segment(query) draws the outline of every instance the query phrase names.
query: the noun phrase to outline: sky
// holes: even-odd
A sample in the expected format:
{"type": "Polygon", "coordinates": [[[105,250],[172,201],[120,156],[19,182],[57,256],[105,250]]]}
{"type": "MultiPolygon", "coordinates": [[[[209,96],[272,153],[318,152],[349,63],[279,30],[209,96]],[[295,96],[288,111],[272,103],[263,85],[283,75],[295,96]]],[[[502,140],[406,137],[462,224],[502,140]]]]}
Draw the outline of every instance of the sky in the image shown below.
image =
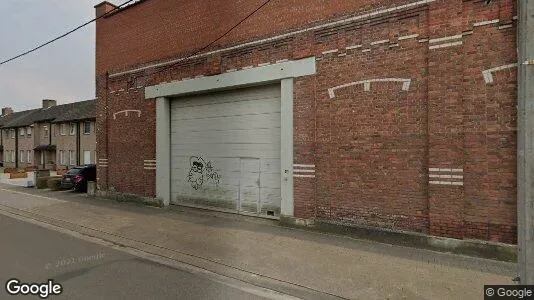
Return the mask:
{"type": "MultiPolygon", "coordinates": [[[[61,104],[91,99],[95,98],[95,77],[94,73],[95,49],[95,25],[93,23],[68,36],[19,59],[0,66],[0,107],[11,107],[16,111],[41,107],[41,99],[55,99],[61,104]]],[[[0,11],[0,61],[10,58],[19,54],[68,31],[95,17],[94,16],[94,6],[103,0],[2,0],[0,11]]]]}

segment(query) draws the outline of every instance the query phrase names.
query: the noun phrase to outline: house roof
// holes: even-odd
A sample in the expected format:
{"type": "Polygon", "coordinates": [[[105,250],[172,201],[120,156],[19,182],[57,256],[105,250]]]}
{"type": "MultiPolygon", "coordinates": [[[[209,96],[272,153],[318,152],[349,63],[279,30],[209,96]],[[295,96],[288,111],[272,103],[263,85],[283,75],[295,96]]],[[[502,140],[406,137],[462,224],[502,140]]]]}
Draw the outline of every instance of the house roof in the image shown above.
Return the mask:
{"type": "Polygon", "coordinates": [[[77,102],[69,104],[66,104],[64,109],[52,122],[61,122],[81,120],[90,119],[96,118],[96,100],[89,100],[85,101],[77,102]]]}
{"type": "Polygon", "coordinates": [[[7,128],[11,128],[28,126],[35,123],[44,122],[64,122],[89,119],[92,119],[96,117],[96,100],[88,100],[79,102],[72,103],[54,106],[45,109],[43,108],[24,111],[20,112],[16,112],[6,116],[0,117],[0,127],[7,128]]]}

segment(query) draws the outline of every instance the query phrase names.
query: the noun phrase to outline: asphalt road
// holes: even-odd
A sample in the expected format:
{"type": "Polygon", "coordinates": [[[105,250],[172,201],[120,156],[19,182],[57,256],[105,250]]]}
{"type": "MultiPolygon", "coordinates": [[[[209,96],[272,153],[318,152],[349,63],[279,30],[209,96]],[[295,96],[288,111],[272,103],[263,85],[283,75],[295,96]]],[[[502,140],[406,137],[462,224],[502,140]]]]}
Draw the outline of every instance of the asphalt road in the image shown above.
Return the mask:
{"type": "Polygon", "coordinates": [[[25,283],[41,283],[51,279],[63,286],[63,293],[58,296],[52,296],[47,299],[217,299],[265,299],[253,293],[248,293],[247,289],[228,285],[213,281],[205,277],[151,262],[128,254],[15,219],[0,214],[0,282],[3,286],[0,290],[0,299],[39,299],[39,296],[10,296],[6,290],[6,282],[13,277],[25,283]]]}

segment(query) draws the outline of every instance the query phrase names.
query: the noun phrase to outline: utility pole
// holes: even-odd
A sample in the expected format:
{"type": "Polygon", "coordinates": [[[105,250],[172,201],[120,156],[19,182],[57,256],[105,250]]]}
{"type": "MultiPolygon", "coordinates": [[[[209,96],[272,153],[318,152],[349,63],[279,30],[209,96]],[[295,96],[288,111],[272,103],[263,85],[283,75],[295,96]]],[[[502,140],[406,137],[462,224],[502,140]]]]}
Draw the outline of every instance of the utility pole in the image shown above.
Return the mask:
{"type": "Polygon", "coordinates": [[[517,37],[518,53],[518,81],[517,126],[518,130],[517,137],[518,148],[517,157],[517,202],[518,224],[518,269],[520,284],[527,285],[534,285],[534,196],[533,192],[534,184],[534,142],[533,138],[534,124],[534,0],[518,0],[518,33],[517,37]]]}

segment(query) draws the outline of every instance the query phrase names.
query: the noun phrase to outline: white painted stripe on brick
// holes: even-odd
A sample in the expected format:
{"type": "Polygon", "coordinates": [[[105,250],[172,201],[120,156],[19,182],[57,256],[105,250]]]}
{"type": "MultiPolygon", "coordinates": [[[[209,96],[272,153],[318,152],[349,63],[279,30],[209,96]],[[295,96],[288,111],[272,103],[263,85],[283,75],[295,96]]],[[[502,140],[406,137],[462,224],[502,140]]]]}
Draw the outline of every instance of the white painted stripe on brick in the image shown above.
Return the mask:
{"type": "Polygon", "coordinates": [[[125,90],[123,89],[119,89],[118,92],[123,92],[125,90]]]}
{"type": "Polygon", "coordinates": [[[450,171],[455,172],[463,172],[463,169],[459,168],[460,169],[453,169],[450,171]]]}
{"type": "Polygon", "coordinates": [[[429,40],[429,43],[436,43],[448,41],[460,39],[462,38],[462,35],[460,33],[459,35],[449,36],[444,37],[440,38],[432,39],[429,40]]]}
{"type": "Polygon", "coordinates": [[[110,91],[110,94],[116,93],[116,91],[110,91]]]}
{"type": "Polygon", "coordinates": [[[338,57],[346,56],[348,54],[344,53],[340,53],[339,52],[338,57]]]}
{"type": "Polygon", "coordinates": [[[438,45],[430,46],[429,48],[430,50],[434,49],[438,49],[450,47],[458,46],[463,44],[463,41],[459,41],[457,42],[447,43],[438,45]]]}
{"type": "Polygon", "coordinates": [[[311,164],[293,164],[293,167],[309,168],[315,168],[315,165],[311,164]]]}
{"type": "Polygon", "coordinates": [[[429,171],[432,172],[439,172],[439,168],[429,168],[429,171]]]}
{"type": "Polygon", "coordinates": [[[411,34],[413,35],[409,35],[398,37],[398,40],[402,40],[413,39],[419,37],[419,34],[411,34]]]}
{"type": "Polygon", "coordinates": [[[138,89],[141,89],[145,86],[137,86],[138,89]]]}
{"type": "Polygon", "coordinates": [[[483,26],[488,25],[494,24],[499,22],[501,20],[497,19],[495,19],[493,20],[483,21],[475,23],[472,25],[475,27],[483,26]]]}
{"type": "Polygon", "coordinates": [[[306,175],[294,174],[293,177],[297,177],[308,178],[315,178],[315,175],[306,175]]]}
{"type": "Polygon", "coordinates": [[[467,31],[462,33],[463,36],[471,35],[475,32],[471,31],[467,31]]]}
{"type": "Polygon", "coordinates": [[[372,50],[370,49],[366,49],[362,50],[362,52],[369,52],[372,50]]]}
{"type": "Polygon", "coordinates": [[[280,63],[288,61],[288,59],[280,59],[282,60],[277,60],[276,63],[280,63]]]}
{"type": "Polygon", "coordinates": [[[421,43],[422,43],[430,41],[427,39],[421,39],[417,41],[421,43]]]}
{"type": "Polygon", "coordinates": [[[388,46],[391,48],[401,46],[397,43],[395,44],[392,44],[388,46]]]}
{"type": "Polygon", "coordinates": [[[323,55],[334,53],[338,52],[340,50],[336,49],[332,49],[334,50],[330,50],[322,52],[323,55]]]}
{"type": "Polygon", "coordinates": [[[452,172],[452,169],[448,168],[440,168],[440,172],[452,172]]]}
{"type": "Polygon", "coordinates": [[[158,168],[152,168],[146,167],[143,169],[148,170],[155,170],[158,168]]]}
{"type": "Polygon", "coordinates": [[[513,26],[513,24],[509,24],[505,25],[502,25],[497,28],[501,30],[503,29],[506,29],[514,27],[513,26]]]}
{"type": "Polygon", "coordinates": [[[396,6],[386,9],[382,9],[348,18],[315,26],[271,37],[237,45],[191,56],[154,64],[111,74],[110,77],[115,77],[131,73],[133,73],[157,67],[165,66],[186,60],[207,56],[217,53],[233,50],[245,47],[282,39],[299,34],[348,23],[360,20],[364,20],[370,18],[380,15],[424,5],[434,2],[438,0],[422,0],[398,6],[396,6]]]}
{"type": "Polygon", "coordinates": [[[430,184],[440,184],[440,181],[429,181],[430,184]]]}
{"type": "Polygon", "coordinates": [[[450,184],[458,186],[462,186],[465,184],[462,182],[453,182],[450,184]]]}
{"type": "Polygon", "coordinates": [[[452,178],[455,179],[463,179],[463,175],[452,175],[452,178]]]}
{"type": "Polygon", "coordinates": [[[241,69],[245,70],[250,69],[254,67],[253,65],[249,65],[251,66],[246,66],[241,69]]]}
{"type": "Polygon", "coordinates": [[[144,162],[154,162],[158,161],[153,159],[151,160],[144,160],[144,162]]]}
{"type": "Polygon", "coordinates": [[[320,61],[323,60],[322,57],[316,57],[316,61],[320,61]]]}
{"type": "Polygon", "coordinates": [[[361,45],[357,45],[347,46],[346,49],[347,50],[357,49],[363,47],[363,45],[359,44],[361,45]]]}
{"type": "Polygon", "coordinates": [[[492,73],[500,71],[507,69],[513,68],[518,66],[517,62],[512,64],[509,64],[498,67],[497,67],[482,71],[483,76],[486,83],[486,84],[493,83],[494,81],[493,75],[492,73]]]}
{"type": "Polygon", "coordinates": [[[387,40],[380,40],[369,43],[372,45],[377,45],[387,43],[389,42],[389,39],[385,39],[387,40]]]}
{"type": "Polygon", "coordinates": [[[257,65],[260,67],[266,66],[272,64],[269,62],[265,62],[267,63],[261,63],[257,65]]]}
{"type": "Polygon", "coordinates": [[[315,170],[310,170],[312,169],[307,170],[299,169],[294,169],[293,172],[296,173],[315,173],[315,170]]]}
{"type": "Polygon", "coordinates": [[[328,89],[328,92],[331,99],[336,97],[335,96],[335,92],[336,90],[356,85],[364,84],[364,90],[369,92],[371,83],[378,82],[401,82],[403,83],[402,88],[403,91],[408,91],[411,83],[411,79],[397,78],[380,78],[378,79],[371,79],[354,82],[349,83],[334,87],[328,89]]]}

